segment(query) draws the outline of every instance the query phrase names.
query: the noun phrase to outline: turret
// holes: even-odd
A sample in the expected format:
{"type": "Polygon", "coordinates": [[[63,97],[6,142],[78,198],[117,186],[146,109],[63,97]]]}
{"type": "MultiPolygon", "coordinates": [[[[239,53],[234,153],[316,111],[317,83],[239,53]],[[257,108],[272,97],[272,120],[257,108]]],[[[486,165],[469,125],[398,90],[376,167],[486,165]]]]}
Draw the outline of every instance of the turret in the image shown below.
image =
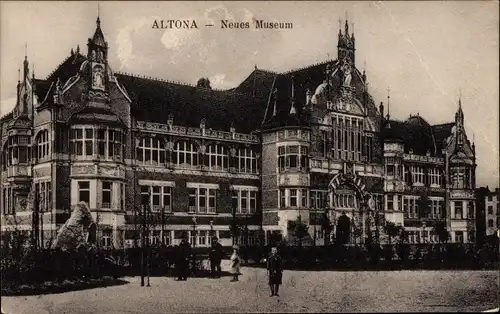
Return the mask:
{"type": "Polygon", "coordinates": [[[349,33],[349,27],[347,18],[346,16],[344,35],[341,29],[339,26],[338,41],[338,46],[337,44],[338,52],[338,61],[348,60],[354,67],[355,63],[355,43],[354,32],[351,36],[349,33]]]}

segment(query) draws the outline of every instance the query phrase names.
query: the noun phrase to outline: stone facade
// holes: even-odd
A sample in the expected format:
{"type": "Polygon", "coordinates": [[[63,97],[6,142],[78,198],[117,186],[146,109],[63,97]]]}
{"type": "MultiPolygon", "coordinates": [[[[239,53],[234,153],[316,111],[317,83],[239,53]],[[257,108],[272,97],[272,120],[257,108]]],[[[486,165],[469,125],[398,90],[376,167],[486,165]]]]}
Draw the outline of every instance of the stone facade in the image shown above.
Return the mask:
{"type": "Polygon", "coordinates": [[[380,237],[386,219],[402,226],[409,232],[411,242],[437,242],[432,230],[437,223],[445,223],[453,241],[471,242],[474,228],[475,148],[467,139],[463,125],[463,114],[460,102],[454,122],[431,126],[422,117],[414,116],[404,121],[392,120],[382,104],[377,107],[368,91],[366,73],[355,68],[355,41],[346,24],[345,33],[339,32],[339,59],[284,73],[277,73],[256,69],[236,88],[225,91],[211,90],[207,82],[202,86],[192,86],[113,72],[107,60],[108,48],[98,19],[95,33],[88,43],[88,51],[84,56],[78,48],[44,80],[29,76],[29,60],[24,61],[24,77],[17,85],[18,99],[15,110],[1,119],[2,166],[1,170],[2,232],[15,229],[32,230],[32,208],[43,211],[43,234],[49,239],[67,218],[71,208],[81,201],[87,202],[100,231],[102,246],[136,245],[143,206],[149,208],[153,243],[176,244],[184,233],[199,246],[207,246],[211,235],[217,235],[225,246],[231,244],[232,231],[238,228],[236,242],[253,245],[262,237],[267,241],[273,233],[290,241],[297,240],[292,221],[305,224],[309,234],[301,240],[307,244],[333,240],[348,217],[349,243],[360,243],[380,237]]]}

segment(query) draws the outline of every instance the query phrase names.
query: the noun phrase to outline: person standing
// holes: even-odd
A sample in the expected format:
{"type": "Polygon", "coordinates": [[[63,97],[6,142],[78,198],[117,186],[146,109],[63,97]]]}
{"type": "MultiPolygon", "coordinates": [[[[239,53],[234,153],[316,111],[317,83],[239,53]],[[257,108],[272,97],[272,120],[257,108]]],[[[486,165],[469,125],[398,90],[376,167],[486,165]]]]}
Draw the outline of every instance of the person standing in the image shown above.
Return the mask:
{"type": "Polygon", "coordinates": [[[277,247],[272,247],[270,256],[268,257],[267,266],[268,273],[269,277],[269,285],[271,289],[271,296],[279,296],[279,287],[282,283],[282,274],[283,270],[282,265],[282,260],[277,251],[277,247]]]}
{"type": "Polygon", "coordinates": [[[176,267],[178,271],[178,280],[187,280],[188,275],[189,271],[189,260],[191,253],[191,249],[190,245],[186,239],[185,236],[181,241],[178,248],[177,256],[176,267]]]}
{"type": "Polygon", "coordinates": [[[216,277],[220,277],[221,275],[221,264],[223,252],[222,251],[222,247],[217,238],[215,236],[212,241],[212,247],[209,255],[211,270],[211,276],[215,278],[216,277]]]}
{"type": "Polygon", "coordinates": [[[230,258],[231,264],[231,273],[233,276],[233,280],[232,278],[231,282],[235,282],[238,281],[238,277],[240,273],[241,259],[240,255],[239,254],[239,247],[235,245],[234,247],[233,245],[233,252],[230,258]]]}

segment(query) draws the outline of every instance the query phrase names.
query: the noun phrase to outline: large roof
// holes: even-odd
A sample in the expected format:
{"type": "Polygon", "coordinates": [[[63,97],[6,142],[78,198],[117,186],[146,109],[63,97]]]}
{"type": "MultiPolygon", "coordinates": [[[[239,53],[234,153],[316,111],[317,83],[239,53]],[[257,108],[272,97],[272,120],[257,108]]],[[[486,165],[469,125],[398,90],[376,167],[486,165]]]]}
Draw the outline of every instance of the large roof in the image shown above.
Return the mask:
{"type": "Polygon", "coordinates": [[[174,124],[195,127],[199,127],[202,118],[206,119],[206,127],[221,130],[229,130],[233,123],[237,132],[249,133],[259,128],[265,110],[266,102],[264,98],[233,91],[223,91],[185,85],[177,83],[138,77],[126,74],[117,73],[116,76],[119,83],[124,86],[132,101],[132,111],[137,120],[161,123],[167,124],[169,114],[173,114],[174,124]]]}
{"type": "Polygon", "coordinates": [[[425,155],[428,151],[433,156],[440,156],[442,153],[442,149],[445,148],[445,141],[450,135],[454,123],[437,124],[432,126],[424,119],[418,115],[416,116],[411,116],[406,121],[390,120],[385,121],[382,133],[384,140],[390,140],[404,143],[404,148],[407,153],[411,150],[414,154],[425,155]]]}
{"type": "MultiPolygon", "coordinates": [[[[286,126],[304,124],[308,123],[308,112],[303,110],[306,100],[306,96],[307,90],[314,92],[317,87],[325,81],[326,75],[326,67],[331,64],[334,74],[340,63],[336,60],[329,60],[313,65],[283,73],[275,73],[256,69],[245,81],[236,88],[238,90],[254,88],[262,95],[267,97],[268,103],[265,116],[263,120],[263,128],[272,128],[282,126],[286,126]],[[297,114],[290,114],[292,102],[292,85],[295,96],[295,110],[297,114]],[[250,80],[254,76],[258,78],[254,81],[250,80]],[[277,94],[272,93],[275,89],[277,94]]],[[[360,72],[355,69],[351,85],[355,86],[355,97],[363,103],[369,115],[373,116],[377,115],[377,110],[370,95],[365,92],[365,83],[360,72]]],[[[333,76],[331,82],[333,89],[337,89],[341,83],[339,74],[333,76]]],[[[327,108],[322,108],[315,106],[315,110],[324,110],[327,108]]]]}

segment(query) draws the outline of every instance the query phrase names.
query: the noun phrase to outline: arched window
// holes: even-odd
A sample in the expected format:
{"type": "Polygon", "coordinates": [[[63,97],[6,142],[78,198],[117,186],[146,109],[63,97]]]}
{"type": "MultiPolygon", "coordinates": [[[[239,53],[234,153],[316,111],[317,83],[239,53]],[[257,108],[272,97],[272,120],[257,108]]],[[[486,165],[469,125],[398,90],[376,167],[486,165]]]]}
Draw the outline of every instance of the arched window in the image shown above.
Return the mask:
{"type": "Polygon", "coordinates": [[[162,139],[154,138],[150,137],[142,138],[137,149],[137,160],[144,164],[161,165],[165,165],[165,159],[166,153],[164,144],[162,139]]]}
{"type": "Polygon", "coordinates": [[[49,134],[47,130],[42,130],[38,135],[36,141],[36,156],[37,160],[43,160],[43,159],[48,157],[50,153],[49,136],[49,134]]]}
{"type": "Polygon", "coordinates": [[[257,173],[257,163],[255,153],[250,149],[248,148],[238,149],[238,168],[240,172],[249,173],[257,173]]]}
{"type": "Polygon", "coordinates": [[[178,166],[188,166],[190,167],[198,165],[198,154],[197,150],[198,148],[196,144],[191,142],[182,140],[177,142],[174,149],[173,156],[173,163],[178,166]]]}
{"type": "Polygon", "coordinates": [[[219,144],[212,144],[207,147],[205,165],[211,170],[228,170],[228,150],[226,147],[219,144]]]}
{"type": "Polygon", "coordinates": [[[28,164],[30,160],[29,155],[30,157],[30,149],[31,139],[29,136],[21,135],[16,135],[12,136],[9,136],[7,146],[7,164],[8,166],[20,164],[28,164]]]}

